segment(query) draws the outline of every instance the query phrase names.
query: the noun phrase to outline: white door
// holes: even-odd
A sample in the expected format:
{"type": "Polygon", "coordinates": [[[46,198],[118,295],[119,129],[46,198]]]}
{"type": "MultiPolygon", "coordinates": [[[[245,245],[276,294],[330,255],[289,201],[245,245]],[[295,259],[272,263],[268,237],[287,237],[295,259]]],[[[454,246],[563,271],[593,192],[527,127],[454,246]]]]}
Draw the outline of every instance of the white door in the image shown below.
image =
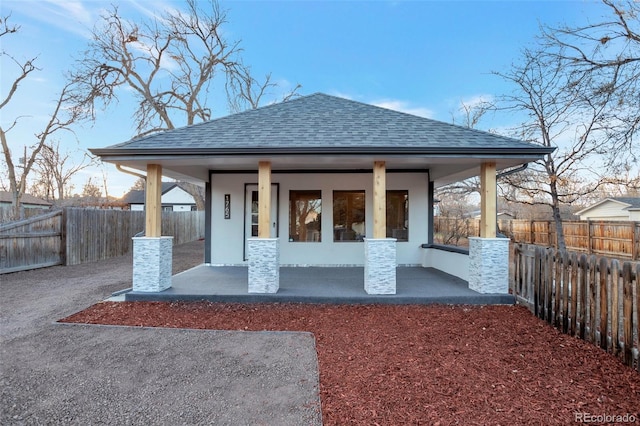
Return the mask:
{"type": "MultiPolygon", "coordinates": [[[[247,239],[249,238],[258,236],[258,184],[247,184],[245,190],[245,230],[244,234],[245,238],[244,251],[244,260],[247,260],[247,239]]],[[[270,237],[274,238],[278,237],[278,194],[279,184],[272,184],[271,191],[271,215],[270,213],[271,222],[270,237]]]]}

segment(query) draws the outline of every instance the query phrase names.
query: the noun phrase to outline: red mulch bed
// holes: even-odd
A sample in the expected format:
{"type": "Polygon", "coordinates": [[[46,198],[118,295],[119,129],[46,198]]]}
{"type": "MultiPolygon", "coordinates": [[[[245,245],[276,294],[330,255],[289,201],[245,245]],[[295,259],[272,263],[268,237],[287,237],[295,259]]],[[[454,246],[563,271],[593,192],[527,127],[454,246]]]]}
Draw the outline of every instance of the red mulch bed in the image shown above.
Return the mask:
{"type": "Polygon", "coordinates": [[[575,338],[560,333],[519,306],[443,306],[262,304],[256,305],[199,303],[104,302],[62,320],[66,322],[229,330],[283,330],[312,332],[316,339],[320,370],[320,383],[323,419],[326,425],[364,424],[368,425],[413,424],[445,425],[454,424],[512,425],[517,424],[561,425],[574,423],[577,411],[595,415],[616,415],[633,414],[640,423],[640,375],[597,347],[575,338]]]}

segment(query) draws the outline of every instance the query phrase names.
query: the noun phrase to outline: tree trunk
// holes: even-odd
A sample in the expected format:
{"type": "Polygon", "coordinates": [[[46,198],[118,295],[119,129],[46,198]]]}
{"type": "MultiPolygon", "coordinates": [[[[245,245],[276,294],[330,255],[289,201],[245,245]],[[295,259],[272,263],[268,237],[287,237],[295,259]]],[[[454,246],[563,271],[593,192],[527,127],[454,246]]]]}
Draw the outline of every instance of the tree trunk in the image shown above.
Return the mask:
{"type": "MultiPolygon", "coordinates": [[[[552,214],[554,221],[556,233],[557,249],[562,251],[566,251],[566,246],[563,228],[562,218],[560,212],[559,204],[559,199],[556,186],[554,181],[552,180],[550,187],[551,188],[552,204],[552,214]]],[[[551,240],[549,245],[553,245],[551,240]]]]}

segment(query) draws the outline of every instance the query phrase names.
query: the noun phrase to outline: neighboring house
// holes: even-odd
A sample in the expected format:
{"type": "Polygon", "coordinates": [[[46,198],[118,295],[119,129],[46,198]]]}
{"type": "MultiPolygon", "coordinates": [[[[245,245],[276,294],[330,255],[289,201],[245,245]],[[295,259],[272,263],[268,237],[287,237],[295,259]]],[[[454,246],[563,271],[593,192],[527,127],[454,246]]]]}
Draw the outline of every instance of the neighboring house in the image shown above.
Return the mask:
{"type": "MultiPolygon", "coordinates": [[[[196,210],[196,203],[193,196],[182,188],[175,182],[162,182],[162,190],[161,201],[162,211],[191,211],[196,210]]],[[[130,210],[135,211],[140,211],[144,210],[145,198],[145,190],[132,190],[123,196],[122,201],[129,206],[130,210]]]]}
{"type": "MultiPolygon", "coordinates": [[[[24,194],[21,199],[21,203],[24,208],[35,208],[46,209],[51,207],[52,203],[48,201],[35,197],[29,194],[24,194]]],[[[0,206],[11,206],[12,202],[12,196],[11,192],[5,191],[0,191],[0,206]]]]}
{"type": "MultiPolygon", "coordinates": [[[[498,211],[496,215],[497,220],[512,220],[514,219],[514,215],[508,212],[504,211],[498,211]]],[[[470,217],[474,218],[475,219],[480,219],[481,215],[480,211],[475,211],[470,213],[470,217]]]]}
{"type": "Polygon", "coordinates": [[[603,200],[574,214],[579,215],[580,220],[597,220],[620,221],[640,221],[640,197],[611,197],[603,200]]]}
{"type": "MultiPolygon", "coordinates": [[[[365,290],[371,294],[395,293],[396,266],[403,265],[434,267],[467,280],[471,289],[489,293],[506,293],[508,289],[508,240],[496,238],[496,172],[540,159],[552,149],[497,135],[323,94],[315,94],[198,124],[138,138],[110,147],[90,150],[104,161],[146,171],[148,189],[158,185],[162,175],[181,180],[205,182],[205,265],[248,265],[248,292],[274,292],[278,290],[279,266],[364,266],[365,290]],[[471,241],[469,256],[448,252],[433,246],[434,187],[479,175],[483,183],[481,237],[471,241]]],[[[157,265],[171,264],[171,244],[163,240],[156,209],[147,209],[147,237],[134,240],[134,291],[160,291],[171,286],[170,268],[157,270],[157,265]],[[161,261],[148,260],[152,252],[161,261]]],[[[151,195],[159,205],[160,197],[158,192],[151,195]]]]}

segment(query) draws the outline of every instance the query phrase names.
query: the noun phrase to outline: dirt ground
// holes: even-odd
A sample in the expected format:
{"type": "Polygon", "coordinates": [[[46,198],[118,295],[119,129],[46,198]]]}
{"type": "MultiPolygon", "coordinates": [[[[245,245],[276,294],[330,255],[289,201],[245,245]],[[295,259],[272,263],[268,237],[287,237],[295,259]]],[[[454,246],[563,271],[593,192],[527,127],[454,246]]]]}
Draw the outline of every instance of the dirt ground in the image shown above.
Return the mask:
{"type": "MultiPolygon", "coordinates": [[[[110,296],[112,292],[131,287],[132,260],[130,255],[97,262],[64,267],[60,266],[0,275],[0,425],[187,425],[321,425],[317,353],[314,336],[308,333],[223,331],[164,328],[116,327],[55,323],[59,319],[87,308],[110,296]]],[[[203,241],[174,246],[173,273],[203,263],[203,241]]]]}
{"type": "Polygon", "coordinates": [[[573,423],[581,416],[625,416],[640,423],[640,375],[597,347],[560,333],[519,306],[397,306],[381,305],[347,306],[288,304],[239,305],[204,303],[104,302],[63,320],[69,322],[228,330],[276,330],[309,331],[315,336],[319,362],[323,422],[327,425],[365,424],[370,425],[420,424],[431,425],[477,424],[488,425],[564,425],[573,423]]]}

